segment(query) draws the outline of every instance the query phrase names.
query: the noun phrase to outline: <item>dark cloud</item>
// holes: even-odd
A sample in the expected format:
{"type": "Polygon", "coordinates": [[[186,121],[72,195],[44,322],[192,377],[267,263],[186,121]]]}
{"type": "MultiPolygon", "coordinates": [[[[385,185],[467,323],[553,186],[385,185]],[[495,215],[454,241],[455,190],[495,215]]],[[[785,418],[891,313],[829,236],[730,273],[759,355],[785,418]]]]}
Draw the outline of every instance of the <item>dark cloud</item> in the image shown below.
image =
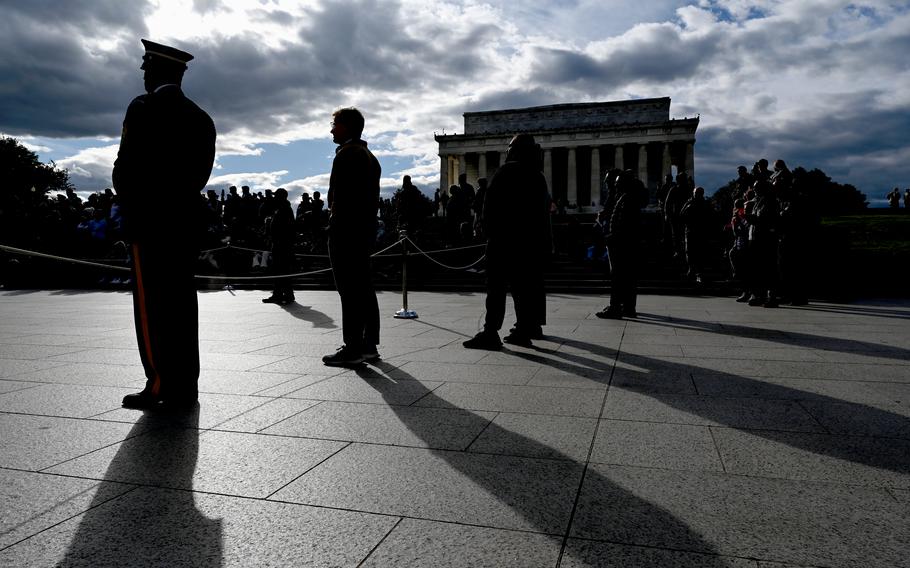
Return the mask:
{"type": "Polygon", "coordinates": [[[0,11],[5,22],[11,20],[15,22],[29,21],[45,25],[44,33],[49,34],[57,30],[66,30],[70,32],[76,32],[80,35],[95,34],[102,35],[111,31],[126,29],[143,34],[147,29],[143,20],[152,8],[151,4],[144,0],[125,2],[121,0],[67,0],[63,2],[56,0],[29,0],[18,2],[3,2],[0,11]]]}
{"type": "Polygon", "coordinates": [[[896,172],[904,171],[905,166],[900,157],[910,155],[910,142],[906,135],[910,126],[910,107],[875,110],[850,102],[873,101],[880,93],[871,91],[850,96],[850,101],[843,101],[840,112],[779,125],[770,123],[758,128],[725,127],[700,128],[697,137],[697,173],[700,183],[713,190],[735,177],[736,166],[743,164],[749,167],[760,158],[774,159],[781,158],[791,167],[819,168],[840,183],[850,183],[871,196],[877,195],[882,188],[888,188],[907,181],[894,178],[896,172]]]}
{"type": "Polygon", "coordinates": [[[474,99],[462,108],[452,110],[455,112],[474,112],[500,109],[523,108],[577,101],[565,101],[553,90],[542,88],[524,90],[511,90],[494,92],[474,99]]]}
{"type": "MultiPolygon", "coordinates": [[[[489,24],[472,26],[438,37],[413,26],[396,0],[362,0],[342,3],[327,2],[322,8],[314,8],[297,24],[288,12],[273,13],[270,17],[290,26],[298,41],[267,47],[254,33],[230,36],[214,35],[195,45],[175,44],[195,55],[185,78],[186,92],[211,113],[222,133],[242,128],[255,132],[272,133],[311,120],[343,101],[345,92],[356,88],[375,93],[371,100],[380,105],[384,96],[397,97],[400,92],[434,90],[457,74],[467,82],[480,74],[486,47],[480,37],[498,30],[489,24]]],[[[141,92],[141,73],[138,69],[141,47],[137,40],[148,33],[142,21],[148,6],[131,2],[55,2],[17,3],[12,10],[4,5],[0,36],[0,130],[14,134],[53,136],[117,136],[127,102],[141,92]],[[114,52],[91,53],[84,40],[96,36],[119,42],[114,52]],[[61,5],[57,14],[51,8],[61,5]]],[[[218,2],[196,1],[196,10],[219,10],[218,2]]]]}
{"type": "MultiPolygon", "coordinates": [[[[483,45],[472,30],[443,38],[422,36],[419,30],[409,25],[397,2],[364,0],[352,3],[331,3],[309,13],[309,19],[295,31],[301,43],[286,43],[277,48],[264,47],[253,35],[216,38],[193,51],[197,59],[186,78],[187,91],[212,113],[221,130],[246,127],[261,132],[280,129],[288,119],[296,124],[323,117],[327,110],[342,102],[344,90],[361,89],[375,93],[368,105],[383,106],[383,95],[438,89],[442,81],[451,82],[453,74],[459,74],[468,81],[481,70],[483,45]]],[[[482,26],[483,33],[492,33],[495,27],[482,26]]]]}
{"type": "Polygon", "coordinates": [[[141,77],[137,77],[141,46],[137,39],[146,32],[142,17],[142,3],[101,2],[24,2],[4,4],[0,18],[0,129],[13,134],[29,134],[51,136],[82,136],[117,135],[125,106],[136,93],[134,87],[141,87],[141,77]],[[117,42],[118,48],[109,52],[92,52],[85,40],[100,39],[117,42]],[[116,38],[134,38],[135,46],[116,38]],[[61,10],[52,14],[51,4],[61,10]]]}
{"type": "Polygon", "coordinates": [[[588,85],[611,86],[623,85],[639,81],[663,83],[694,75],[705,63],[710,62],[718,37],[710,34],[684,39],[677,27],[670,24],[644,26],[633,36],[624,41],[618,41],[606,56],[599,58],[577,51],[550,49],[539,49],[532,71],[532,82],[553,85],[563,85],[577,83],[588,85]]]}

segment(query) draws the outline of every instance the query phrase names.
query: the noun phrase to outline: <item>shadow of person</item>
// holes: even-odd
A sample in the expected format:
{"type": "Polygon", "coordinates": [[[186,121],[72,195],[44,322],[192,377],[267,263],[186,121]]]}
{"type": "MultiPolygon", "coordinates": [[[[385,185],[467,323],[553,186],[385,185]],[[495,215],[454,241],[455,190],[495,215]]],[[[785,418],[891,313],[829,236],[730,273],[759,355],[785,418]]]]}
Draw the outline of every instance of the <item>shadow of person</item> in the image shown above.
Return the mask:
{"type": "Polygon", "coordinates": [[[188,566],[205,566],[218,567],[222,565],[222,520],[208,518],[197,509],[191,488],[198,454],[198,406],[178,418],[187,427],[161,426],[163,417],[159,414],[146,413],[136,424],[111,461],[103,480],[110,482],[121,482],[142,478],[142,472],[153,472],[160,485],[139,485],[113,500],[105,491],[100,490],[82,519],[59,567],[129,566],[133,567],[188,566]]]}
{"type": "Polygon", "coordinates": [[[314,309],[309,306],[304,306],[294,301],[288,304],[279,304],[282,309],[294,317],[304,321],[310,322],[314,328],[336,329],[337,327],[334,322],[333,318],[324,313],[314,309]]]}
{"type": "MultiPolygon", "coordinates": [[[[438,448],[440,424],[413,413],[414,406],[403,406],[378,384],[383,380],[418,381],[398,367],[379,360],[372,368],[356,368],[357,374],[380,392],[399,420],[424,443],[434,455],[516,513],[530,526],[560,544],[560,558],[567,554],[575,556],[576,565],[600,565],[608,559],[584,553],[585,543],[568,538],[595,539],[612,543],[606,546],[620,547],[629,565],[652,565],[655,548],[673,549],[655,553],[672,556],[656,563],[662,565],[689,565],[710,568],[728,567],[728,559],[718,556],[713,546],[679,519],[663,508],[648,502],[600,473],[598,466],[580,462],[545,444],[504,428],[487,418],[466,410],[468,429],[489,438],[502,441],[506,447],[521,449],[508,455],[466,452],[474,441],[459,450],[438,448]]],[[[417,393],[422,407],[454,408],[426,387],[417,393]]],[[[428,480],[426,487],[412,486],[411,491],[438,491],[437,480],[428,480]]]]}
{"type": "Polygon", "coordinates": [[[747,430],[750,434],[816,454],[904,474],[910,472],[910,429],[910,417],[866,405],[770,382],[688,364],[628,353],[619,353],[614,349],[574,339],[553,338],[576,350],[592,354],[595,358],[558,350],[537,348],[535,353],[511,352],[517,357],[608,384],[611,388],[634,392],[650,397],[665,405],[725,427],[747,430]],[[704,386],[710,384],[717,393],[713,396],[695,396],[695,377],[701,377],[704,386]],[[617,371],[604,362],[615,357],[623,364],[621,383],[617,378],[617,371]],[[790,420],[790,427],[776,424],[775,419],[790,420]]]}
{"type": "MultiPolygon", "coordinates": [[[[649,325],[667,326],[672,327],[751,339],[757,338],[781,344],[788,347],[809,347],[824,351],[844,353],[859,352],[873,356],[904,361],[910,360],[910,349],[879,343],[811,334],[803,332],[785,331],[767,328],[746,326],[729,323],[708,323],[701,321],[676,317],[639,314],[638,323],[649,325]]],[[[903,339],[895,337],[895,342],[903,339]]],[[[874,317],[889,317],[878,315],[874,317]]]]}

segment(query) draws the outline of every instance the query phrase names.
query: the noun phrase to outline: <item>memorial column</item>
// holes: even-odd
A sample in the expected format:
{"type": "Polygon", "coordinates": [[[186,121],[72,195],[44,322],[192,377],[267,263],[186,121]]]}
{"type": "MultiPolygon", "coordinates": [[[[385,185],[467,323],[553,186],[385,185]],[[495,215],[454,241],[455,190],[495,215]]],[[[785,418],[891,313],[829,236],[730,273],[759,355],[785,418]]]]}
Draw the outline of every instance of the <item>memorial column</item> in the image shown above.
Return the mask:
{"type": "Polygon", "coordinates": [[[449,157],[446,155],[441,155],[440,158],[440,179],[439,186],[442,191],[447,191],[449,186],[448,180],[450,167],[449,166],[449,157]]]}
{"type": "Polygon", "coordinates": [[[599,206],[601,203],[601,192],[602,182],[600,174],[600,149],[596,146],[592,146],[591,149],[591,193],[590,191],[591,199],[595,206],[599,206]]]}
{"type": "Polygon", "coordinates": [[[548,148],[544,149],[543,162],[543,171],[546,182],[549,190],[552,195],[553,190],[552,177],[552,150],[548,148]]]}
{"type": "Polygon", "coordinates": [[[478,156],[478,178],[487,178],[487,167],[486,152],[481,152],[478,156]]]}
{"type": "Polygon", "coordinates": [[[638,169],[638,175],[639,179],[646,188],[648,187],[648,161],[647,144],[639,144],[638,169]]]}
{"type": "Polygon", "coordinates": [[[666,178],[666,176],[672,173],[672,169],[670,147],[669,143],[664,143],[663,145],[661,169],[661,178],[660,183],[662,184],[666,178]]]}
{"type": "Polygon", "coordinates": [[[695,186],[694,155],[694,142],[687,142],[686,144],[685,165],[690,181],[693,188],[695,186]]]}
{"type": "Polygon", "coordinates": [[[567,194],[566,199],[567,205],[574,203],[577,205],[577,177],[576,154],[576,147],[568,147],[567,166],[567,194]]]}
{"type": "Polygon", "coordinates": [[[624,170],[623,149],[623,145],[616,145],[614,155],[614,169],[624,170]]]}

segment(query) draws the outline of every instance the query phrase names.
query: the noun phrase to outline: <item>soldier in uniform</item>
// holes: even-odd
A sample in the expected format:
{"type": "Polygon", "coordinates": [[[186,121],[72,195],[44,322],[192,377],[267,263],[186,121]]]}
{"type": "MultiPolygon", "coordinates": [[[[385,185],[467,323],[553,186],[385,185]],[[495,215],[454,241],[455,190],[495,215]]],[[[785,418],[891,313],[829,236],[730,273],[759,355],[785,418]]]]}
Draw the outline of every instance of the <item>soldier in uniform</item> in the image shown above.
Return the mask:
{"type": "Polygon", "coordinates": [[[113,183],[122,203],[124,228],[132,247],[134,316],[140,355],[147,379],[146,386],[141,392],[124,397],[122,406],[132,408],[190,407],[196,405],[199,368],[198,335],[198,313],[194,271],[197,259],[202,215],[199,193],[208,181],[214,163],[216,131],[212,119],[182,92],[180,84],[187,64],[194,56],[180,50],[142,39],[145,50],[142,67],[146,94],[136,97],[129,105],[124,121],[121,142],[113,172],[113,183]]]}

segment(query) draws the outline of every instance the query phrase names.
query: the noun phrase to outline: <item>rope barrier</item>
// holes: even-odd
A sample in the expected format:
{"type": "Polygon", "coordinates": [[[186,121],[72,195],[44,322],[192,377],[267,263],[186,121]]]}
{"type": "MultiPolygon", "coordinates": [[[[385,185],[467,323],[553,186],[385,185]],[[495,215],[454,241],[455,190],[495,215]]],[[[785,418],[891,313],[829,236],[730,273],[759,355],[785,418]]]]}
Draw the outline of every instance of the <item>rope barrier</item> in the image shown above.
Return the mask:
{"type": "Polygon", "coordinates": [[[74,264],[103,268],[112,270],[129,272],[131,268],[103,264],[86,260],[73,259],[65,257],[21,249],[5,245],[0,245],[0,250],[4,250],[10,252],[23,255],[62,261],[74,264]]]}
{"type": "Polygon", "coordinates": [[[485,259],[486,254],[482,255],[478,260],[466,266],[460,267],[449,266],[438,261],[433,258],[427,253],[421,249],[408,237],[406,237],[407,241],[421,254],[434,263],[444,268],[452,270],[466,270],[472,268],[477,265],[485,259]]]}
{"type": "MultiPolygon", "coordinates": [[[[0,249],[17,254],[36,257],[105,269],[129,272],[131,268],[111,265],[87,260],[75,259],[13,247],[5,245],[0,245],[0,249]]],[[[241,276],[201,275],[194,275],[194,278],[201,279],[225,281],[230,280],[244,281],[269,280],[302,277],[332,271],[331,267],[312,271],[281,275],[241,276]]],[[[403,238],[392,244],[371,256],[379,255],[402,243],[403,238]]],[[[241,249],[256,252],[267,252],[250,249],[241,249]]],[[[221,248],[241,248],[240,247],[228,247],[221,248]]],[[[213,251],[202,251],[203,253],[213,251]]],[[[118,259],[113,261],[123,261],[118,259]]]]}

